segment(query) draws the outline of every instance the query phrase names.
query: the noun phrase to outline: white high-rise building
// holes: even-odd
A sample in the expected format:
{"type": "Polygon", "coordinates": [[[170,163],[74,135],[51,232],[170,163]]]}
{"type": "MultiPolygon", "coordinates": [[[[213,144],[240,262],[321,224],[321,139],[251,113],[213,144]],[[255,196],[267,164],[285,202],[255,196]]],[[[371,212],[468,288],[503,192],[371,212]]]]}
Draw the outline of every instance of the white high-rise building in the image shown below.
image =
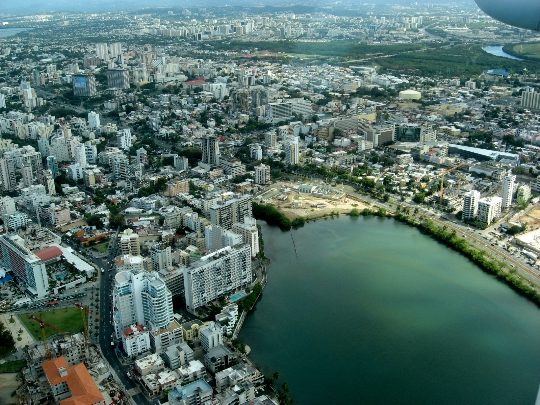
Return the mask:
{"type": "Polygon", "coordinates": [[[108,48],[111,58],[116,58],[122,54],[122,47],[121,43],[113,43],[109,45],[108,48]]]}
{"type": "Polygon", "coordinates": [[[525,108],[529,108],[533,110],[540,110],[540,93],[537,93],[533,87],[526,87],[522,93],[521,98],[521,106],[525,108]]]}
{"type": "Polygon", "coordinates": [[[4,158],[0,160],[0,174],[2,185],[3,191],[12,191],[16,188],[16,183],[15,160],[11,158],[4,158]]]}
{"type": "Polygon", "coordinates": [[[259,236],[255,218],[245,217],[243,223],[235,223],[232,228],[233,232],[242,235],[243,243],[250,244],[252,257],[254,257],[260,252],[259,245],[259,236]]]}
{"type": "Polygon", "coordinates": [[[108,61],[108,47],[106,43],[99,43],[97,44],[96,45],[96,54],[98,57],[99,58],[105,61],[108,61]]]}
{"type": "Polygon", "coordinates": [[[201,158],[202,163],[206,163],[215,166],[219,166],[219,154],[220,156],[219,147],[219,143],[217,137],[213,136],[206,136],[202,138],[202,160],[201,158]]]}
{"type": "Polygon", "coordinates": [[[270,183],[270,174],[271,170],[269,166],[267,165],[261,164],[257,166],[255,166],[255,178],[254,180],[255,184],[265,185],[270,183]]]}
{"type": "Polygon", "coordinates": [[[472,219],[476,218],[478,211],[478,203],[481,196],[480,191],[472,190],[464,194],[463,209],[462,215],[463,219],[472,219]]]}
{"type": "Polygon", "coordinates": [[[88,113],[88,123],[89,121],[88,129],[98,129],[100,126],[100,115],[97,113],[93,111],[92,111],[88,113]]]}
{"type": "Polygon", "coordinates": [[[132,136],[131,132],[129,128],[128,128],[118,131],[117,136],[118,146],[119,148],[124,150],[128,150],[131,148],[132,144],[132,136]]]}
{"type": "Polygon", "coordinates": [[[499,217],[501,213],[502,201],[502,197],[487,197],[479,200],[478,207],[478,220],[489,225],[495,221],[499,217]]]}
{"type": "Polygon", "coordinates": [[[47,274],[45,265],[39,257],[25,247],[25,242],[18,234],[5,234],[0,236],[0,263],[3,268],[11,270],[15,278],[19,284],[25,286],[27,291],[33,296],[40,298],[45,296],[48,292],[49,287],[47,274]]]}
{"type": "Polygon", "coordinates": [[[87,167],[86,152],[85,145],[80,143],[75,146],[74,151],[74,159],[75,163],[79,165],[83,170],[87,167]]]}
{"type": "Polygon", "coordinates": [[[159,244],[157,244],[152,247],[151,251],[151,255],[153,267],[154,271],[160,271],[166,269],[172,268],[172,258],[171,247],[159,244]]]}
{"type": "Polygon", "coordinates": [[[509,209],[512,203],[516,177],[515,175],[507,174],[502,181],[502,209],[509,209]]]}
{"type": "Polygon", "coordinates": [[[218,225],[225,229],[232,229],[233,224],[242,221],[243,218],[248,217],[252,217],[252,195],[245,195],[223,202],[219,202],[210,208],[210,220],[213,225],[218,225]]]}
{"type": "Polygon", "coordinates": [[[141,324],[147,327],[151,331],[167,329],[174,320],[172,301],[172,294],[168,289],[164,281],[159,277],[157,272],[139,272],[123,271],[116,274],[115,279],[115,284],[113,292],[113,306],[115,310],[113,317],[114,326],[117,339],[121,337],[124,329],[134,324],[141,324]]]}
{"type": "Polygon", "coordinates": [[[299,148],[298,137],[293,137],[287,140],[286,140],[284,145],[286,157],[285,158],[285,163],[288,165],[299,165],[299,148]]]}
{"type": "Polygon", "coordinates": [[[191,312],[195,312],[196,309],[225,294],[233,292],[238,288],[246,286],[252,282],[251,258],[251,250],[249,245],[245,244],[241,244],[233,247],[226,247],[201,258],[184,269],[184,280],[186,307],[191,312]]]}

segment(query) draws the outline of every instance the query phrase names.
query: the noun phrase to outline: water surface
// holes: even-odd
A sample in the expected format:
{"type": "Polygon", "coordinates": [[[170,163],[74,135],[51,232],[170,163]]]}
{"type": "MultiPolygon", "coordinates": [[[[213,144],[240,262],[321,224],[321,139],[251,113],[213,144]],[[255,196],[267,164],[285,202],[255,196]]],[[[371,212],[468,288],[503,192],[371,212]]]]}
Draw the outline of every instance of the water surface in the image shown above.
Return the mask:
{"type": "Polygon", "coordinates": [[[5,37],[13,36],[21,32],[32,30],[29,28],[0,28],[0,38],[5,37]]]}
{"type": "Polygon", "coordinates": [[[482,49],[488,53],[493,55],[507,58],[516,60],[523,61],[523,59],[509,54],[503,51],[503,46],[486,46],[482,48],[482,49]]]}
{"type": "Polygon", "coordinates": [[[344,217],[334,220],[320,220],[292,232],[298,253],[298,260],[295,254],[290,233],[263,224],[265,254],[273,260],[268,268],[268,284],[254,312],[247,316],[239,339],[252,347],[251,359],[266,373],[280,372],[282,381],[287,381],[296,405],[340,404],[533,404],[540,381],[540,310],[504,285],[483,272],[466,259],[413,228],[389,219],[344,217]]]}

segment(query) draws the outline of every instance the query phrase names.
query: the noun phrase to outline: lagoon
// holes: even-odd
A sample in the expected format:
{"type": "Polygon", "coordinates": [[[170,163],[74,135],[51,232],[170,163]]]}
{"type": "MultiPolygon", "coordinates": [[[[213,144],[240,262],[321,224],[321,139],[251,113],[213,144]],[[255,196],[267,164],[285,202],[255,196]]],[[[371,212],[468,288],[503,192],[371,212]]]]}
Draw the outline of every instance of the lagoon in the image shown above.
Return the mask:
{"type": "Polygon", "coordinates": [[[486,52],[495,56],[498,56],[516,60],[523,61],[523,59],[521,58],[516,57],[507,53],[503,51],[503,46],[486,46],[482,48],[485,52],[486,52]]]}
{"type": "Polygon", "coordinates": [[[5,37],[13,36],[21,32],[31,30],[31,28],[1,28],[0,31],[0,38],[5,37]]]}
{"type": "Polygon", "coordinates": [[[266,374],[281,373],[280,381],[287,381],[296,405],[309,405],[341,403],[398,404],[530,404],[534,402],[540,379],[540,351],[537,346],[540,333],[540,309],[458,254],[415,229],[393,220],[375,217],[341,218],[333,220],[321,220],[292,231],[298,254],[296,258],[290,233],[263,224],[265,254],[272,259],[268,269],[268,284],[254,312],[247,317],[238,339],[252,348],[251,358],[266,374]]]}

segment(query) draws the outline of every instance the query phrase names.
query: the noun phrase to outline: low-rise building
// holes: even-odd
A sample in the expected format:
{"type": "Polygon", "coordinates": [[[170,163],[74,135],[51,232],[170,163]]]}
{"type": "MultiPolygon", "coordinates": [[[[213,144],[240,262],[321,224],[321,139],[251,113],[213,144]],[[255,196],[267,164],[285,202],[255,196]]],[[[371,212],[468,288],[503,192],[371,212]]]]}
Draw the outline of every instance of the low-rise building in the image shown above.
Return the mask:
{"type": "Polygon", "coordinates": [[[132,325],[124,330],[122,334],[122,341],[124,350],[126,354],[130,357],[136,356],[150,351],[151,346],[150,343],[150,334],[147,328],[142,325],[132,325]]]}
{"type": "Polygon", "coordinates": [[[169,405],[189,405],[202,404],[213,399],[213,391],[211,386],[203,378],[198,380],[184,386],[173,388],[168,394],[168,399],[169,405]]]}
{"type": "Polygon", "coordinates": [[[140,376],[145,376],[149,374],[153,374],[158,373],[165,369],[165,364],[162,358],[157,354],[151,354],[135,361],[135,369],[140,376]]]}
{"type": "Polygon", "coordinates": [[[166,351],[162,355],[163,358],[168,368],[172,369],[176,369],[194,360],[194,353],[192,349],[185,343],[180,343],[180,344],[173,346],[168,347],[166,351]]]}
{"type": "Polygon", "coordinates": [[[205,378],[206,376],[206,369],[202,362],[198,360],[194,360],[183,365],[176,369],[178,375],[182,385],[189,383],[198,379],[205,378]]]}

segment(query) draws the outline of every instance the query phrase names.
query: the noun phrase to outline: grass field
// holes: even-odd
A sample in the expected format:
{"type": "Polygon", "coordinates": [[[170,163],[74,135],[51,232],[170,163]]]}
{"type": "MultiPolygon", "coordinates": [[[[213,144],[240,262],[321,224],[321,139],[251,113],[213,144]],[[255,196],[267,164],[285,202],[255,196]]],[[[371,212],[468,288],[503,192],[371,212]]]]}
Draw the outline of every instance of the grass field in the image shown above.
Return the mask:
{"type": "MultiPolygon", "coordinates": [[[[27,317],[30,315],[34,315],[63,332],[68,332],[77,333],[81,331],[83,327],[81,312],[82,311],[75,307],[59,308],[24,314],[18,316],[36,340],[41,341],[42,337],[39,323],[27,317]]],[[[59,333],[49,328],[45,327],[46,335],[48,337],[59,333]]]]}
{"type": "Polygon", "coordinates": [[[98,251],[104,253],[107,251],[109,243],[104,243],[94,246],[94,248],[98,251]]]}
{"type": "Polygon", "coordinates": [[[524,44],[506,45],[503,49],[509,53],[515,56],[538,60],[540,57],[540,43],[522,43],[524,44]]]}
{"type": "Polygon", "coordinates": [[[13,361],[8,362],[1,364],[0,365],[0,373],[15,373],[19,372],[22,368],[26,366],[26,361],[24,360],[15,360],[13,361]]]}

